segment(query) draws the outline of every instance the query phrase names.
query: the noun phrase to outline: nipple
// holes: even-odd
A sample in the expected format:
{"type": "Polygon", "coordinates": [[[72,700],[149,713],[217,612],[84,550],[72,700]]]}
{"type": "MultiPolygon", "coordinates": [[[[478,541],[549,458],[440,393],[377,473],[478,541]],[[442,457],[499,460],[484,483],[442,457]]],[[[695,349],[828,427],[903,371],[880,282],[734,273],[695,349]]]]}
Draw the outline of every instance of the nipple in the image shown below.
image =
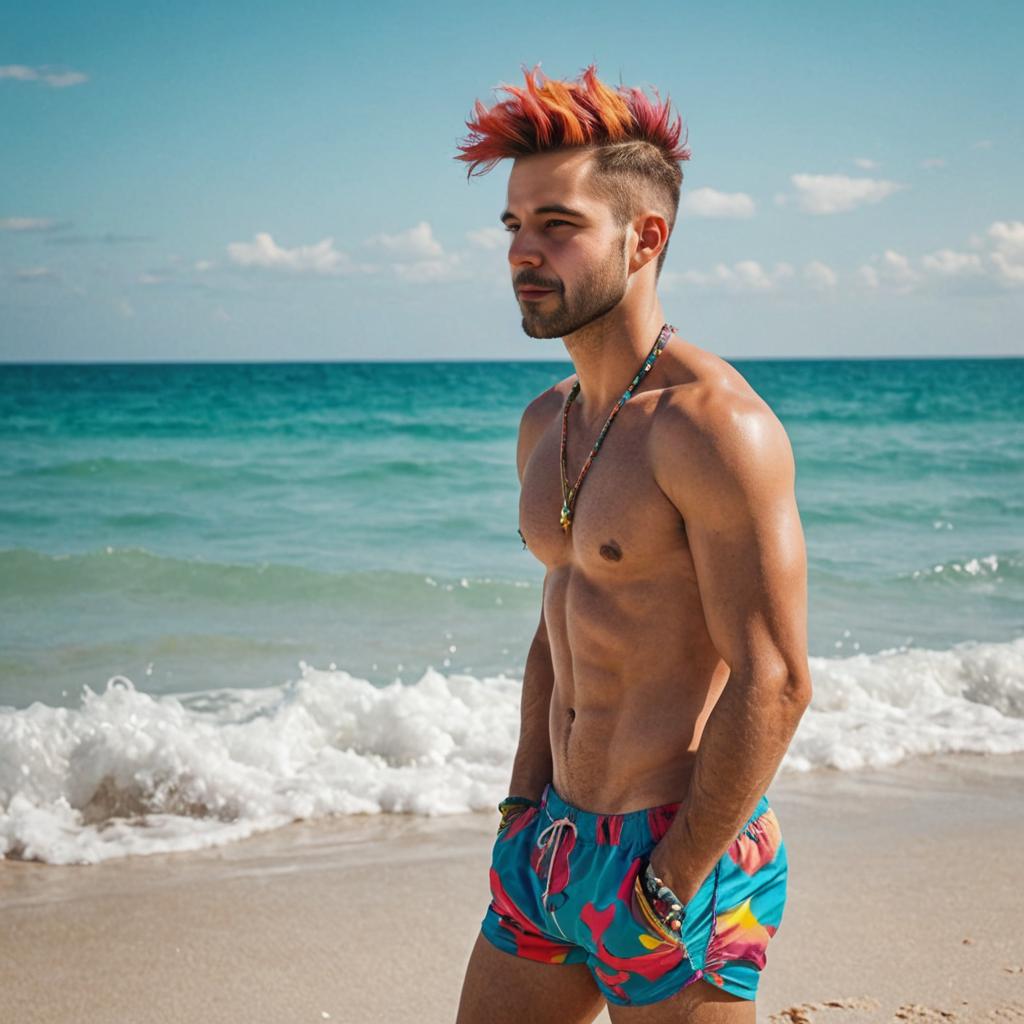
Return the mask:
{"type": "Polygon", "coordinates": [[[601,556],[607,560],[616,562],[622,559],[622,551],[613,538],[606,543],[601,545],[599,552],[601,556]]]}

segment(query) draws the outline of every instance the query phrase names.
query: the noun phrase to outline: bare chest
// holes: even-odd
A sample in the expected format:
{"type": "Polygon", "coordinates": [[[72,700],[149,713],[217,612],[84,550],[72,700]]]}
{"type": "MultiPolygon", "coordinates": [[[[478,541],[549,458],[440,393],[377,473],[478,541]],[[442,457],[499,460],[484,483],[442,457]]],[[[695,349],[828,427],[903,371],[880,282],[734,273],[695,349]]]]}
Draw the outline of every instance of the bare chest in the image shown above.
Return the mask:
{"type": "MultiPolygon", "coordinates": [[[[667,553],[687,550],[683,520],[656,482],[649,453],[649,421],[641,411],[625,408],[618,414],[581,483],[574,504],[571,530],[566,534],[559,523],[563,500],[560,467],[561,419],[543,434],[525,468],[519,506],[520,529],[530,550],[549,570],[570,563],[597,575],[609,574],[623,578],[652,574],[662,564],[667,553]]],[[[567,449],[567,479],[573,487],[596,439],[570,427],[567,449]]]]}

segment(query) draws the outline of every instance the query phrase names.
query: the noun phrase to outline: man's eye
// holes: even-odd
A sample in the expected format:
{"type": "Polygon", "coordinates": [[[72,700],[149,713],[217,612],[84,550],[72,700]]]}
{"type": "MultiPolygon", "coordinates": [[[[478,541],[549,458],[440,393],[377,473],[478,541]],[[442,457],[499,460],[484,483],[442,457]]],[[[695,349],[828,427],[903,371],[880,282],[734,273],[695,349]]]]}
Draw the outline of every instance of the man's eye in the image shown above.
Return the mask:
{"type": "MultiPolygon", "coordinates": [[[[560,225],[573,226],[570,222],[560,219],[550,219],[544,222],[546,227],[554,225],[560,225]]],[[[506,224],[504,230],[508,232],[515,232],[519,226],[512,224],[506,224]]]]}

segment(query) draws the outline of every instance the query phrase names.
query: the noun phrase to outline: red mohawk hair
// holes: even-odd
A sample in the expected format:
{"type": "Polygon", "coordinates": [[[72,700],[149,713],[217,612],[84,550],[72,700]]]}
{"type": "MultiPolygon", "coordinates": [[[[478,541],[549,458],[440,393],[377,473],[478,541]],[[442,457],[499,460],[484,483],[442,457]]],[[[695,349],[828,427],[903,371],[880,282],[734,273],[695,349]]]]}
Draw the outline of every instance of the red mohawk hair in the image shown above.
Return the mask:
{"type": "Polygon", "coordinates": [[[477,99],[471,120],[465,122],[471,133],[457,147],[460,151],[455,158],[469,163],[468,176],[486,174],[499,160],[574,146],[605,145],[626,142],[647,142],[657,147],[667,159],[677,163],[691,158],[680,115],[671,116],[669,99],[663,102],[655,89],[656,101],[650,100],[639,88],[620,86],[614,90],[599,80],[594,65],[587,66],[576,81],[568,82],[546,78],[538,65],[525,73],[525,89],[507,84],[499,87],[511,97],[488,108],[477,99]]]}

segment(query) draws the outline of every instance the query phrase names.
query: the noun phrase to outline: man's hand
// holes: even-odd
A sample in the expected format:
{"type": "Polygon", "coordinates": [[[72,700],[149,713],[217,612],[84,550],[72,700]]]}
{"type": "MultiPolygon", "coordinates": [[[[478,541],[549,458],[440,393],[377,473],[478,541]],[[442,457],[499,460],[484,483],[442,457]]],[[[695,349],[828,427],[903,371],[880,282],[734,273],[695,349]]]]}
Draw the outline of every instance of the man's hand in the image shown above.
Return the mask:
{"type": "Polygon", "coordinates": [[[686,866],[672,863],[668,852],[664,847],[664,839],[651,851],[649,862],[656,877],[661,879],[682,903],[684,915],[686,906],[696,894],[704,880],[704,877],[696,877],[686,870],[686,866]]]}
{"type": "Polygon", "coordinates": [[[512,821],[529,808],[539,806],[539,802],[527,798],[515,797],[508,797],[499,803],[498,808],[501,814],[501,819],[496,833],[500,834],[512,821]]]}
{"type": "Polygon", "coordinates": [[[651,920],[657,930],[663,931],[667,935],[681,940],[684,914],[683,900],[657,875],[649,860],[638,873],[635,884],[638,900],[642,901],[641,912],[651,920]]]}

